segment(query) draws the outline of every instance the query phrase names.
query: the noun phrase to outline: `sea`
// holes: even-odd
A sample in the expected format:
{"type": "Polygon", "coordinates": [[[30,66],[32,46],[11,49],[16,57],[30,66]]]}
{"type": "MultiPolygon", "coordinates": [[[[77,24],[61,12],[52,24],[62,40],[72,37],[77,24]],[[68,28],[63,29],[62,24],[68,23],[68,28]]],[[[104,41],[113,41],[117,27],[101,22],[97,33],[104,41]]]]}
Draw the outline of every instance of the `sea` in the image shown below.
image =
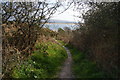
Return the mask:
{"type": "Polygon", "coordinates": [[[72,30],[73,30],[77,28],[77,25],[73,23],[47,23],[43,26],[50,29],[54,31],[56,31],[60,28],[65,29],[63,28],[68,27],[72,30]]]}

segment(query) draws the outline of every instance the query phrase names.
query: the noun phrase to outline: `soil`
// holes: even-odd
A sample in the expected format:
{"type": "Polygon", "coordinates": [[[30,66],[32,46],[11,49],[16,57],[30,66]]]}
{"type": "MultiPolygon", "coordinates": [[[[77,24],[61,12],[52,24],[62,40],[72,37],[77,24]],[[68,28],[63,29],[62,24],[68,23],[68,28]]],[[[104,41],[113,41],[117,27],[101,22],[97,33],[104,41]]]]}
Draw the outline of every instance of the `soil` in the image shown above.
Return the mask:
{"type": "Polygon", "coordinates": [[[73,75],[71,70],[72,66],[72,57],[70,52],[69,49],[63,46],[66,50],[67,52],[68,57],[65,61],[61,69],[61,71],[59,75],[59,78],[73,78],[73,75]]]}

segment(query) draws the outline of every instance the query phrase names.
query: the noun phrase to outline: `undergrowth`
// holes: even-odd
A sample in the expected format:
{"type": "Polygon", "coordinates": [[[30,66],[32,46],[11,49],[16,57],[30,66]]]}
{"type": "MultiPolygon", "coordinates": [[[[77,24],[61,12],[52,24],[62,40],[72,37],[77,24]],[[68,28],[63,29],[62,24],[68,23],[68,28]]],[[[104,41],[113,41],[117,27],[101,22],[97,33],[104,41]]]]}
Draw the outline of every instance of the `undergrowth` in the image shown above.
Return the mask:
{"type": "Polygon", "coordinates": [[[100,71],[97,67],[96,63],[91,61],[86,58],[86,55],[75,48],[71,45],[69,44],[68,44],[64,46],[68,47],[72,55],[73,61],[73,69],[72,67],[73,71],[73,72],[76,78],[105,78],[104,72],[100,71]]]}
{"type": "Polygon", "coordinates": [[[21,65],[16,67],[17,68],[13,69],[12,76],[14,78],[54,78],[56,74],[59,70],[59,65],[60,67],[63,61],[64,61],[67,56],[65,49],[61,46],[55,43],[49,42],[44,42],[46,43],[42,42],[44,43],[38,43],[35,45],[36,49],[33,53],[26,62],[25,60],[24,62],[25,63],[21,65]]]}

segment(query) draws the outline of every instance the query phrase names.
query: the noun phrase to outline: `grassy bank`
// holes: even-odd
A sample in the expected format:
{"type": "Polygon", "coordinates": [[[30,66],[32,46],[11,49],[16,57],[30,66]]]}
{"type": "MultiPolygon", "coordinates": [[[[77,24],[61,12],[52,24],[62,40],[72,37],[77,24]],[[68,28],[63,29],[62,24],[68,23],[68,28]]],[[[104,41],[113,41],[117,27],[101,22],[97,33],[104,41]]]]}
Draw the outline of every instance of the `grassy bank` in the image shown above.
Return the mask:
{"type": "Polygon", "coordinates": [[[103,72],[100,71],[97,67],[96,63],[93,62],[88,60],[86,57],[86,55],[75,48],[69,44],[70,45],[66,45],[66,47],[68,47],[71,52],[73,60],[73,71],[76,78],[104,78],[105,77],[103,72]]]}
{"type": "Polygon", "coordinates": [[[13,70],[12,75],[13,78],[54,78],[56,74],[59,70],[59,66],[61,66],[61,64],[65,59],[67,56],[65,49],[61,46],[55,43],[51,42],[43,42],[41,43],[37,43],[35,46],[36,50],[33,53],[29,58],[29,59],[23,62],[23,64],[22,64],[19,66],[18,66],[13,70]]]}

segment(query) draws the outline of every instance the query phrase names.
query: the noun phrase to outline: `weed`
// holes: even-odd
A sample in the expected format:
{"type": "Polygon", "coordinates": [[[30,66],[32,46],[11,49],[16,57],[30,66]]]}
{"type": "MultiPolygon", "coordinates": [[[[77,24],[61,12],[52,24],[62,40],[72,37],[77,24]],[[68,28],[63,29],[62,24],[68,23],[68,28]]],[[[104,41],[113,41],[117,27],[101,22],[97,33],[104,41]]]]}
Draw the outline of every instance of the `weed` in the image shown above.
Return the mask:
{"type": "Polygon", "coordinates": [[[73,69],[74,75],[78,78],[104,78],[105,77],[104,73],[100,71],[97,67],[96,63],[93,62],[87,59],[85,54],[81,52],[72,46],[73,45],[68,44],[64,46],[67,46],[69,48],[72,54],[73,62],[73,69]]]}
{"type": "Polygon", "coordinates": [[[48,42],[46,43],[39,43],[35,45],[36,49],[33,54],[29,57],[28,61],[23,62],[27,64],[28,65],[23,64],[19,66],[18,66],[13,70],[12,77],[15,78],[51,78],[55,76],[53,75],[57,75],[56,74],[59,69],[57,68],[62,65],[61,64],[65,59],[67,56],[65,49],[61,46],[55,43],[48,42]]]}

